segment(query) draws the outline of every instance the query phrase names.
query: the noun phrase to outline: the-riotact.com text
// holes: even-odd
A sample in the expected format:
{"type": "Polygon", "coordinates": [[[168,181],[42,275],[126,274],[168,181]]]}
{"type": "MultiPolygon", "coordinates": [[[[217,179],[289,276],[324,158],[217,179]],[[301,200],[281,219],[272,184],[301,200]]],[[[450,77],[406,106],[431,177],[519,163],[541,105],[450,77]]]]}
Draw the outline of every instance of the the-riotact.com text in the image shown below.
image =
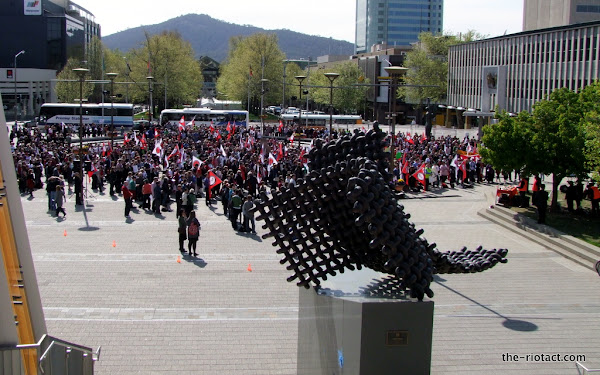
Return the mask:
{"type": "Polygon", "coordinates": [[[505,362],[574,362],[578,361],[581,362],[585,362],[586,356],[581,354],[543,353],[531,353],[527,354],[507,353],[502,353],[502,361],[505,362]]]}

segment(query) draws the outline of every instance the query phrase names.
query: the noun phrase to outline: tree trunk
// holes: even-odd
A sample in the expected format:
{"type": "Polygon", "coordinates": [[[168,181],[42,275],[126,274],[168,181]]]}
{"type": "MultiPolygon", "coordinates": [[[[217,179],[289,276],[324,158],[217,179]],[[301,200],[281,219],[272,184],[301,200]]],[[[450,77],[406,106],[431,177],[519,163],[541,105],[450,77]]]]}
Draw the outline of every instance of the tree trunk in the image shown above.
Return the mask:
{"type": "Polygon", "coordinates": [[[550,212],[559,212],[558,199],[558,189],[563,178],[563,176],[561,175],[557,175],[555,172],[551,175],[553,176],[552,195],[550,208],[550,212]]]}

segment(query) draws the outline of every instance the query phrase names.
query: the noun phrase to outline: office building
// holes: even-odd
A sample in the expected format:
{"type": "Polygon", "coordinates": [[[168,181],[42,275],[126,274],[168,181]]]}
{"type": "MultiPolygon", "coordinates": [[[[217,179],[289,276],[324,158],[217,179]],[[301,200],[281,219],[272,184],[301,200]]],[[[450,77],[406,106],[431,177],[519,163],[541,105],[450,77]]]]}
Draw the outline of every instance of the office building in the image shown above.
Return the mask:
{"type": "Polygon", "coordinates": [[[543,99],[553,91],[564,87],[577,92],[600,78],[600,21],[524,32],[452,46],[449,51],[448,70],[448,105],[452,107],[471,108],[489,116],[496,106],[509,112],[531,111],[535,103],[543,99]]]}
{"type": "Polygon", "coordinates": [[[443,30],[443,0],[356,0],[356,27],[355,54],[370,52],[373,46],[382,44],[390,47],[402,47],[418,41],[418,35],[422,32],[430,32],[434,34],[441,34],[443,30]]]}
{"type": "Polygon", "coordinates": [[[573,24],[590,22],[600,20],[600,0],[524,0],[523,30],[527,31],[545,28],[570,25],[573,24]]]}
{"type": "Polygon", "coordinates": [[[4,36],[0,53],[0,91],[8,120],[14,119],[14,106],[18,103],[19,120],[34,117],[42,103],[56,101],[52,81],[71,57],[84,61],[89,44],[94,36],[100,37],[100,27],[95,21],[93,14],[69,0],[16,0],[7,2],[0,10],[0,33],[4,36]]]}

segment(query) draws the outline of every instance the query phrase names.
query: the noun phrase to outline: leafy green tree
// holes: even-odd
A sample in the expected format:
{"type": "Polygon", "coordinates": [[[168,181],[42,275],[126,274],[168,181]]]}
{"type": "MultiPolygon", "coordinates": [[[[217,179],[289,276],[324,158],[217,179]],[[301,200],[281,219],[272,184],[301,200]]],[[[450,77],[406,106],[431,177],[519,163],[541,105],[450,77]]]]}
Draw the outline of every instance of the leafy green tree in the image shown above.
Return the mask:
{"type": "Polygon", "coordinates": [[[586,173],[584,148],[585,142],[582,121],[584,114],[579,95],[565,88],[561,88],[552,92],[547,100],[542,100],[534,105],[531,146],[532,152],[528,152],[527,168],[534,173],[553,174],[552,198],[551,209],[555,211],[558,207],[557,202],[558,187],[563,179],[572,174],[580,176],[586,173]]]}
{"type": "Polygon", "coordinates": [[[586,166],[593,172],[595,180],[600,180],[600,83],[596,82],[587,86],[581,91],[580,96],[584,109],[585,117],[583,120],[583,129],[585,140],[585,148],[586,166]]]}
{"type": "MultiPolygon", "coordinates": [[[[66,103],[75,103],[76,99],[79,100],[80,92],[80,88],[79,77],[72,69],[83,67],[79,58],[70,58],[67,62],[63,69],[58,73],[57,78],[58,81],[55,88],[56,94],[59,102],[66,103]]],[[[83,97],[85,101],[91,96],[94,88],[93,84],[88,82],[84,82],[83,87],[83,97]]],[[[92,79],[89,73],[85,77],[86,81],[92,79]]]]}
{"type": "MultiPolygon", "coordinates": [[[[366,94],[368,90],[368,86],[360,86],[360,84],[368,83],[369,79],[365,80],[363,74],[358,65],[352,62],[343,62],[323,73],[331,72],[335,72],[340,75],[333,83],[333,107],[343,113],[352,113],[357,111],[362,108],[366,99],[366,94]]],[[[311,86],[319,86],[311,89],[311,96],[315,102],[320,104],[326,108],[330,105],[330,81],[321,71],[314,71],[311,76],[311,86]]]]}
{"type": "MultiPolygon", "coordinates": [[[[429,32],[424,32],[419,35],[419,41],[411,51],[407,52],[403,66],[409,69],[403,79],[404,87],[399,87],[397,94],[399,98],[403,98],[407,103],[418,104],[419,111],[428,98],[434,103],[446,103],[448,72],[448,55],[450,46],[485,38],[485,36],[471,30],[465,33],[440,35],[435,35],[429,32]]],[[[419,112],[418,118],[422,117],[419,112]]]]}
{"type": "MultiPolygon", "coordinates": [[[[240,36],[231,38],[230,43],[228,58],[221,66],[220,76],[217,82],[217,91],[226,95],[229,100],[238,100],[246,104],[249,96],[253,102],[260,102],[262,85],[264,85],[264,104],[271,103],[279,103],[282,98],[282,85],[284,53],[279,49],[277,36],[273,34],[258,33],[247,37],[240,36]],[[269,80],[263,84],[260,79],[269,80]]],[[[288,84],[294,77],[288,77],[288,84]]]]}
{"type": "Polygon", "coordinates": [[[128,52],[123,63],[115,59],[113,68],[125,72],[115,82],[126,79],[134,83],[129,89],[133,102],[149,102],[149,81],[147,77],[153,77],[152,82],[154,104],[160,108],[164,107],[164,98],[166,92],[167,102],[167,107],[180,107],[186,104],[194,104],[200,93],[202,81],[202,75],[199,63],[189,42],[184,41],[177,32],[164,32],[160,34],[151,36],[146,33],[146,43],[141,47],[128,52]]]}
{"type": "Polygon", "coordinates": [[[535,104],[532,114],[522,113],[514,118],[507,117],[505,113],[498,116],[499,120],[498,124],[485,127],[483,140],[485,147],[481,150],[482,156],[496,168],[521,170],[525,175],[537,174],[553,175],[551,210],[557,210],[558,188],[563,179],[570,175],[584,176],[587,172],[585,149],[585,138],[584,123],[586,106],[581,96],[565,88],[553,91],[548,98],[535,104]]]}
{"type": "MultiPolygon", "coordinates": [[[[294,96],[298,101],[300,98],[300,89],[298,80],[294,77],[299,76],[307,76],[307,79],[303,80],[303,84],[302,91],[306,91],[308,85],[310,81],[310,76],[307,72],[302,70],[297,64],[293,63],[287,63],[285,71],[285,91],[286,103],[284,104],[286,107],[298,105],[296,101],[291,104],[294,96]]],[[[304,104],[305,102],[305,95],[303,92],[302,97],[304,104]]]]}
{"type": "Polygon", "coordinates": [[[525,153],[530,150],[529,145],[529,141],[532,137],[531,128],[533,120],[531,115],[527,112],[522,112],[516,117],[511,117],[505,110],[495,115],[498,122],[490,125],[486,125],[483,129],[484,134],[482,140],[485,147],[480,148],[480,153],[486,162],[492,164],[494,168],[506,171],[521,170],[526,163],[527,158],[525,153]]]}

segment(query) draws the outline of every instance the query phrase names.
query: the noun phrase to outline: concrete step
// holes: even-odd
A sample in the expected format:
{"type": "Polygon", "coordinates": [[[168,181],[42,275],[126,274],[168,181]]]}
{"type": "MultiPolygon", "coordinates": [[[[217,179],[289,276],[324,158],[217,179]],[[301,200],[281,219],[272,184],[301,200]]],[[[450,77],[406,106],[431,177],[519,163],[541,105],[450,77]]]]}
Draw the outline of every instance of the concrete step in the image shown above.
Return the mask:
{"type": "Polygon", "coordinates": [[[518,234],[579,264],[594,271],[595,264],[600,258],[600,248],[596,247],[576,238],[537,222],[525,216],[500,206],[493,206],[493,208],[488,208],[478,211],[479,215],[518,234]]]}

